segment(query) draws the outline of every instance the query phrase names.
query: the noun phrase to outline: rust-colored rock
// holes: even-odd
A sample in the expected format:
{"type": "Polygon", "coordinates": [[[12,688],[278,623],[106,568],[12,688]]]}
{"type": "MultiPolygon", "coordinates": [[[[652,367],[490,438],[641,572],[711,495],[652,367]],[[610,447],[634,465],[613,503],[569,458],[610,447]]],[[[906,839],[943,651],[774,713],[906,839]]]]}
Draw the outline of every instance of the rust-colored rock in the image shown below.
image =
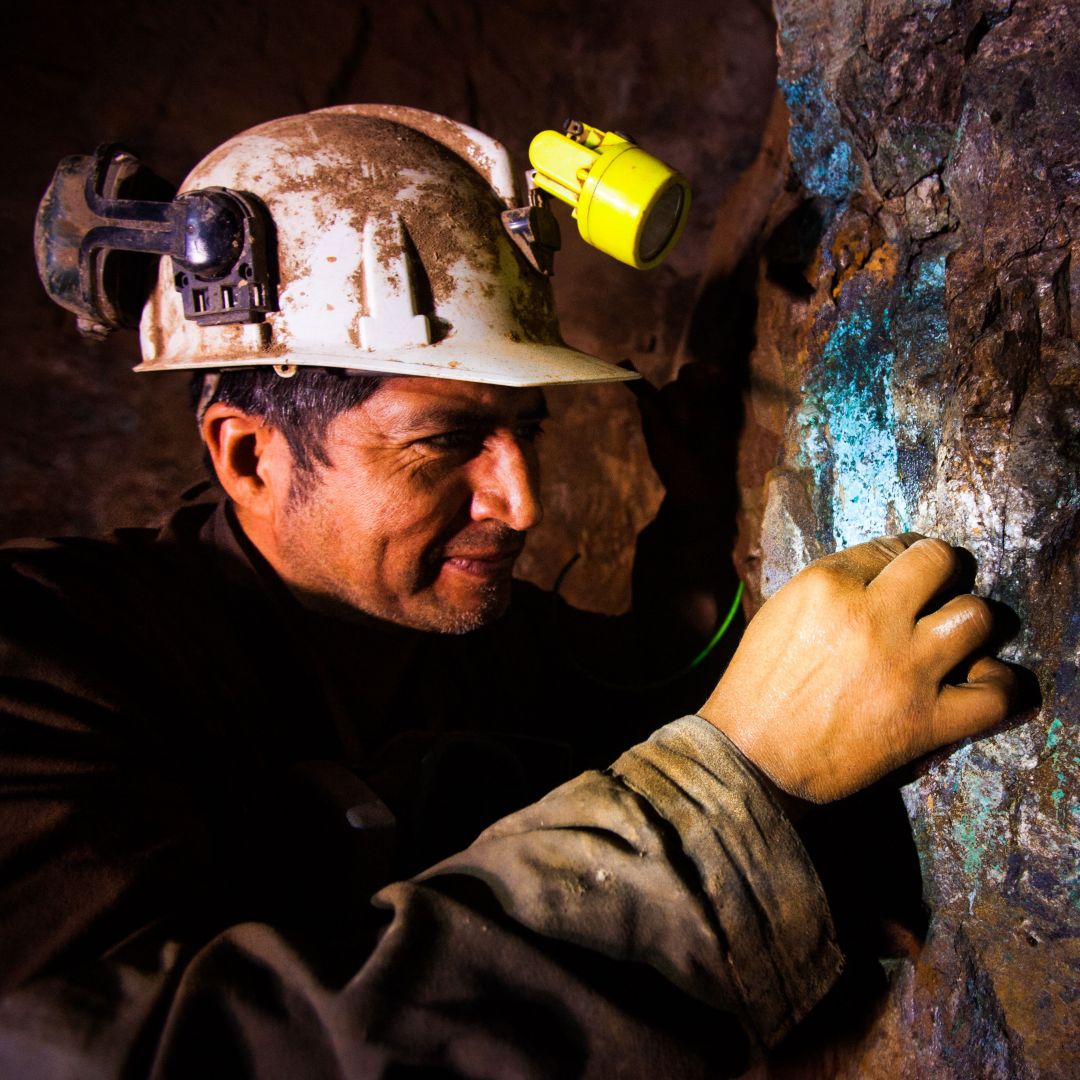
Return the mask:
{"type": "MultiPolygon", "coordinates": [[[[844,0],[779,0],[780,83],[790,116],[790,166],[756,166],[779,189],[756,246],[758,322],[739,472],[743,496],[739,560],[756,599],[768,594],[816,554],[892,531],[914,529],[968,547],[981,564],[976,589],[1014,608],[1024,627],[1005,655],[1036,670],[1044,704],[1015,727],[942,756],[903,789],[933,921],[918,960],[895,962],[888,997],[862,1037],[832,1048],[827,1075],[851,1077],[1074,1077],[1080,1074],[1080,688],[1078,681],[1080,542],[1080,348],[1076,342],[1080,221],[1080,46],[1072,5],[1061,0],[844,0]]],[[[738,252],[720,235],[716,255],[719,274],[736,263],[738,252]]],[[[738,188],[720,216],[738,215],[738,188]]]]}

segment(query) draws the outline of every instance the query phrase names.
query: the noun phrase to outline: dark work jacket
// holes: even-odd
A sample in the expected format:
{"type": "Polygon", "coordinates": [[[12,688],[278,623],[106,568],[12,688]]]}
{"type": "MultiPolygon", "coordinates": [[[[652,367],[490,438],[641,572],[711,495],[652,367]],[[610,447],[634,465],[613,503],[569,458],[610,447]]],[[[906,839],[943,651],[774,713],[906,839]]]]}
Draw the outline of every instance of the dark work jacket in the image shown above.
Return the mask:
{"type": "Polygon", "coordinates": [[[745,762],[710,724],[690,716],[610,761],[660,722],[648,693],[619,694],[585,675],[560,623],[574,613],[531,586],[519,586],[508,614],[484,630],[456,637],[335,621],[301,609],[218,505],[186,506],[161,533],[127,530],[106,541],[59,541],[8,546],[0,558],[0,1075],[24,1077],[159,1076],[627,1076],[735,1074],[754,1047],[775,1041],[824,994],[841,965],[821,889],[795,834],[745,762]]]}

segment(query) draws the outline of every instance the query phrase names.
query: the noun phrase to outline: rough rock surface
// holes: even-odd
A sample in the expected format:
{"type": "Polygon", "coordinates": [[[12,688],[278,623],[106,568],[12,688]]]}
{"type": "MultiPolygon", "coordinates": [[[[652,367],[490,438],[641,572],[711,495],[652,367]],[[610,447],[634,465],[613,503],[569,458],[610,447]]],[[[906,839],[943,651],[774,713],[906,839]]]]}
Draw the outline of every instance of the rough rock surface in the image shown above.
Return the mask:
{"type": "MultiPolygon", "coordinates": [[[[1013,608],[1023,627],[1005,655],[1034,669],[1042,685],[1043,707],[1009,730],[971,743],[929,765],[903,790],[932,917],[925,946],[893,968],[887,1000],[867,1030],[830,1055],[827,1075],[858,1077],[1075,1077],[1080,1075],[1080,686],[1078,679],[1080,552],[1080,143],[1080,46],[1073,3],[1051,0],[778,0],[780,86],[791,121],[784,150],[782,107],[751,181],[734,192],[720,220],[757,216],[757,327],[740,464],[743,504],[740,564],[757,603],[816,555],[887,532],[915,529],[967,547],[980,562],[976,590],[1013,608]]],[[[724,280],[748,244],[728,226],[717,232],[713,280],[724,280]]]]}

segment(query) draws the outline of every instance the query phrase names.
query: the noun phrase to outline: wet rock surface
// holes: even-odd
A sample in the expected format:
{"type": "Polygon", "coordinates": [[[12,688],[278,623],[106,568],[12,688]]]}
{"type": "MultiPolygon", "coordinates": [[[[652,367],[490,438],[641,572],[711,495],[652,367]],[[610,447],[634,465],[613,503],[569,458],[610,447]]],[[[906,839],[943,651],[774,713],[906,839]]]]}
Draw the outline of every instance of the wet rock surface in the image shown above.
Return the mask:
{"type": "MultiPolygon", "coordinates": [[[[1050,0],[845,0],[840,4],[779,0],[780,84],[791,130],[777,111],[755,181],[776,191],[750,262],[756,276],[757,344],[746,375],[749,395],[739,463],[743,503],[739,560],[757,604],[814,556],[888,532],[916,530],[966,547],[980,563],[975,591],[1010,606],[1023,626],[1003,654],[1037,672],[1044,704],[1007,731],[971,743],[923,768],[902,792],[918,851],[931,923],[925,946],[894,965],[886,999],[860,1035],[834,1039],[823,1076],[1075,1077],[1080,1074],[1080,686],[1078,680],[1080,541],[1080,350],[1076,338],[1080,268],[1080,47],[1072,4],[1050,0]]],[[[744,248],[721,230],[714,241],[715,277],[724,276],[744,248]]],[[[724,213],[737,213],[746,190],[734,192],[724,213]]]]}

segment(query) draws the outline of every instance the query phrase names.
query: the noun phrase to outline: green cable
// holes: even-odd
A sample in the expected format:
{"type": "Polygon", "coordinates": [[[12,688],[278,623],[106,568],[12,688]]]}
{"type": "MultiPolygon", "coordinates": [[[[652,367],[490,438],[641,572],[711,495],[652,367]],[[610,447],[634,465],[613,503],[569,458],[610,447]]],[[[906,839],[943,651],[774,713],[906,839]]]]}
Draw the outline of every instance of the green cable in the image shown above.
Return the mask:
{"type": "MultiPolygon", "coordinates": [[[[681,679],[702,663],[715,649],[726,633],[739,610],[745,587],[744,582],[740,579],[732,602],[726,615],[708,643],[704,647],[688,664],[670,675],[658,680],[639,683],[614,683],[604,679],[587,670],[568,655],[566,657],[574,668],[598,685],[615,690],[648,690],[660,688],[681,679]]],[[[559,589],[566,574],[579,557],[576,553],[561,571],[553,589],[553,596],[558,597],[559,589]]]]}
{"type": "Polygon", "coordinates": [[[740,579],[733,601],[724,619],[712,638],[684,670],[676,676],[687,673],[704,661],[719,643],[730,626],[735,617],[744,594],[744,582],[740,579]]]}

